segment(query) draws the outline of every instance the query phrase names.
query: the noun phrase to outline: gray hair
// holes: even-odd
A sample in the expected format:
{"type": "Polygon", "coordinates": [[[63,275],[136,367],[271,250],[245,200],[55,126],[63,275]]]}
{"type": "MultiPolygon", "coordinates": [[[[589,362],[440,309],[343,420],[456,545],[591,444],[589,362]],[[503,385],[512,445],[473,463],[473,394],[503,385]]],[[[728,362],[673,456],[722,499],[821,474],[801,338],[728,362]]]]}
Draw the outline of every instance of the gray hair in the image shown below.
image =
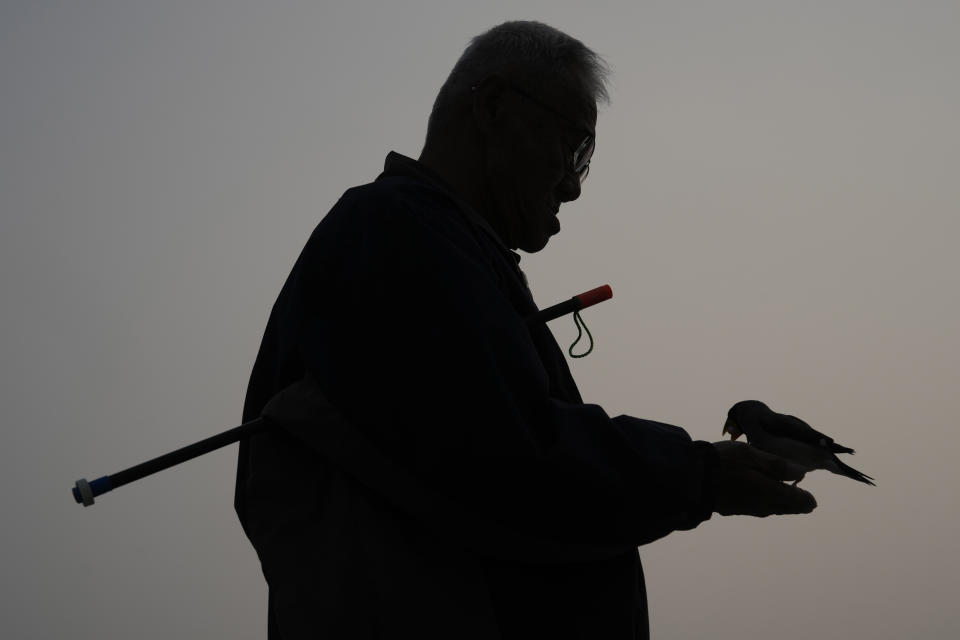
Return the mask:
{"type": "Polygon", "coordinates": [[[447,125],[452,118],[469,104],[473,87],[489,75],[497,74],[532,91],[549,88],[569,90],[594,108],[598,102],[609,103],[606,81],[609,74],[609,66],[601,57],[578,40],[546,24],[532,21],[510,21],[494,27],[471,40],[438,93],[429,120],[427,135],[428,139],[447,125]]]}

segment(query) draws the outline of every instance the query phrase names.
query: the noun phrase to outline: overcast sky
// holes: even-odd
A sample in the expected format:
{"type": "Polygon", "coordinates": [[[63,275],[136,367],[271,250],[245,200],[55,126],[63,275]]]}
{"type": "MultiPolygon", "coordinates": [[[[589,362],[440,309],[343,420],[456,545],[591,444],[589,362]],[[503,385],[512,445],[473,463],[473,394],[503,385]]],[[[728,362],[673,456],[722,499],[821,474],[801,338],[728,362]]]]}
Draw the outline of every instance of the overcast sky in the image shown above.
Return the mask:
{"type": "MultiPolygon", "coordinates": [[[[72,502],[72,482],[113,472],[238,424],[248,375],[272,304],[307,235],[346,188],[375,179],[389,150],[417,156],[435,93],[471,36],[507,19],[538,19],[566,31],[603,54],[613,67],[612,104],[600,112],[597,150],[582,198],[561,210],[562,234],[522,263],[541,306],[608,282],[615,297],[584,314],[597,341],[593,355],[570,363],[586,399],[608,409],[684,426],[695,439],[718,440],[728,407],[752,397],[800,417],[858,451],[848,462],[878,480],[875,488],[819,471],[802,482],[820,501],[812,515],[764,519],[720,517],[642,549],[656,638],[958,638],[960,438],[955,418],[960,377],[960,207],[960,5],[954,1],[498,2],[62,2],[0,1],[0,284],[3,513],[0,618],[8,638],[264,638],[267,587],[232,509],[236,446],[108,494],[85,510],[72,502]]],[[[577,333],[568,317],[550,325],[563,345],[577,333]]]]}

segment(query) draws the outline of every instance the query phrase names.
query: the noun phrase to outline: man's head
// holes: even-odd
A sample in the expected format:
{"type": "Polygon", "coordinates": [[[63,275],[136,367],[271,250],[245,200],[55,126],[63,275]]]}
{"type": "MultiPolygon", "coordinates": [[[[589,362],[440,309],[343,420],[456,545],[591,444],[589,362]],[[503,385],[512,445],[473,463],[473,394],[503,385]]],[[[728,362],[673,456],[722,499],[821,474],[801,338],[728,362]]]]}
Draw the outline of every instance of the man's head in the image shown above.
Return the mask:
{"type": "Polygon", "coordinates": [[[538,252],[559,229],[557,214],[561,203],[577,199],[592,154],[598,101],[608,101],[604,83],[608,70],[602,59],[576,39],[538,22],[507,22],[473,38],[439,92],[430,117],[422,161],[441,173],[484,215],[509,247],[538,252]]]}

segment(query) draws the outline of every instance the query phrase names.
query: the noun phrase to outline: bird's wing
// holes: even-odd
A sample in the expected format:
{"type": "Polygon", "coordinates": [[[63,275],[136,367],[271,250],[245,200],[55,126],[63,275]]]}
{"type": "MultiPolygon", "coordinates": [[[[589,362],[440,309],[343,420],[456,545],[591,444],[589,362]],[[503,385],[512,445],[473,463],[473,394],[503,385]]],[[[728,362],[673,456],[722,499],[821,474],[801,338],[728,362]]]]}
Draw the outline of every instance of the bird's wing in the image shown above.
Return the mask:
{"type": "Polygon", "coordinates": [[[763,426],[768,434],[778,437],[789,438],[814,446],[832,449],[833,439],[826,435],[814,429],[804,421],[792,415],[776,414],[763,426]]]}
{"type": "Polygon", "coordinates": [[[840,469],[834,473],[838,473],[872,486],[876,486],[873,478],[847,465],[834,456],[833,455],[833,460],[840,469]]]}
{"type": "Polygon", "coordinates": [[[829,445],[832,453],[842,453],[853,454],[856,452],[851,448],[847,447],[834,442],[829,445]]]}

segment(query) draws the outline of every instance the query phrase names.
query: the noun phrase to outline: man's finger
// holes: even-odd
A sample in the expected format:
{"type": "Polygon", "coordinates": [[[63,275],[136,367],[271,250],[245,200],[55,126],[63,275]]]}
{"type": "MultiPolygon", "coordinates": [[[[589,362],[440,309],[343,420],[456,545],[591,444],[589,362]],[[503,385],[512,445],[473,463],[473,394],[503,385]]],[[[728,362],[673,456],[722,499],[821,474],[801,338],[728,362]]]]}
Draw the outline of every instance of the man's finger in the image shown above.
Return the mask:
{"type": "Polygon", "coordinates": [[[783,458],[765,452],[745,444],[742,449],[738,450],[753,469],[782,481],[801,481],[805,475],[806,469],[801,466],[783,458]]]}
{"type": "Polygon", "coordinates": [[[802,466],[781,458],[775,458],[770,462],[769,473],[780,480],[787,481],[794,481],[798,482],[804,478],[806,470],[802,466]]]}
{"type": "Polygon", "coordinates": [[[779,483],[779,486],[774,490],[770,500],[771,514],[780,515],[810,513],[817,505],[816,501],[812,494],[802,489],[785,484],[779,483]]]}
{"type": "Polygon", "coordinates": [[[754,488],[754,515],[762,516],[810,513],[816,506],[816,501],[810,493],[804,490],[774,479],[765,472],[750,472],[752,477],[751,482],[754,488]]]}
{"type": "Polygon", "coordinates": [[[787,485],[784,487],[788,493],[787,496],[787,502],[793,513],[810,513],[816,508],[817,504],[816,500],[812,494],[800,488],[787,485]]]}

